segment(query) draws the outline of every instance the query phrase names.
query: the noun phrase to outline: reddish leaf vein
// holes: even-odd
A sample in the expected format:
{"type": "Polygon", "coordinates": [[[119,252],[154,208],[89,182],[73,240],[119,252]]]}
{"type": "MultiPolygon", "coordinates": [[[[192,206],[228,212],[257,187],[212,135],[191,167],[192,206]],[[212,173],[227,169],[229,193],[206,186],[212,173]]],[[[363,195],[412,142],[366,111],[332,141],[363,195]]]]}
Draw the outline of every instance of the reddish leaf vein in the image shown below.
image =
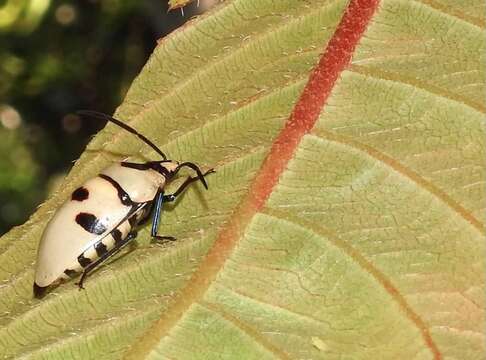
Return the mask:
{"type": "MultiPolygon", "coordinates": [[[[194,303],[202,301],[205,293],[214,280],[242,236],[245,229],[255,214],[262,209],[292,157],[303,136],[311,130],[318,118],[339,76],[349,64],[355,48],[379,5],[379,0],[351,0],[333,36],[330,40],[318,64],[310,75],[309,80],[284,127],[272,145],[270,151],[254,181],[250,186],[248,194],[242,201],[229,221],[220,231],[214,244],[201,264],[188,283],[174,299],[170,307],[163,315],[144,335],[136,345],[128,352],[126,358],[143,359],[177,323],[194,303]]],[[[427,330],[421,329],[424,340],[436,359],[441,357],[427,330]]]]}

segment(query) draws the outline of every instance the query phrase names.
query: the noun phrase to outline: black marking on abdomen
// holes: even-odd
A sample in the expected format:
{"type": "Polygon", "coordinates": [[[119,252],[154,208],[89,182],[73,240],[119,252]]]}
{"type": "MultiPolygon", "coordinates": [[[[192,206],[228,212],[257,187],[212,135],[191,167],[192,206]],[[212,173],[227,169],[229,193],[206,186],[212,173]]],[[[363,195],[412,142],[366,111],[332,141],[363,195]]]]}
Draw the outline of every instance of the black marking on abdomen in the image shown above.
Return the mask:
{"type": "Polygon", "coordinates": [[[94,215],[89,213],[86,213],[82,212],[77,215],[75,219],[77,223],[87,231],[87,232],[92,233],[98,235],[102,234],[107,230],[106,226],[102,224],[100,220],[94,215]]]}
{"type": "Polygon", "coordinates": [[[118,196],[122,204],[126,206],[130,206],[134,204],[127,192],[120,186],[118,182],[109,176],[102,174],[98,175],[103,179],[107,181],[116,188],[117,192],[118,192],[118,196]]]}
{"type": "Polygon", "coordinates": [[[92,261],[92,260],[84,256],[84,254],[80,254],[77,259],[80,265],[84,268],[89,265],[92,261]]]}
{"type": "Polygon", "coordinates": [[[64,274],[71,278],[72,278],[78,273],[74,270],[70,269],[65,269],[64,272],[64,274]]]}
{"type": "Polygon", "coordinates": [[[100,257],[105,254],[106,254],[108,250],[107,249],[106,245],[101,241],[100,241],[95,245],[95,249],[98,256],[100,257]]]}
{"type": "Polygon", "coordinates": [[[138,224],[138,221],[137,214],[133,214],[133,215],[129,217],[128,221],[132,229],[133,228],[138,224]]]}
{"type": "Polygon", "coordinates": [[[140,213],[139,218],[138,216],[137,226],[139,226],[145,224],[150,218],[150,214],[152,210],[152,201],[149,201],[145,207],[140,213]]]}
{"type": "Polygon", "coordinates": [[[47,286],[43,287],[42,287],[38,285],[34,282],[33,287],[33,292],[35,297],[38,298],[42,298],[45,294],[46,291],[48,287],[47,286]]]}
{"type": "Polygon", "coordinates": [[[118,229],[114,229],[111,233],[112,236],[115,241],[115,243],[118,243],[122,241],[122,234],[120,230],[118,229]]]}
{"type": "Polygon", "coordinates": [[[72,194],[72,200],[81,201],[82,201],[86,200],[89,196],[89,192],[86,188],[82,187],[78,187],[72,194]]]}

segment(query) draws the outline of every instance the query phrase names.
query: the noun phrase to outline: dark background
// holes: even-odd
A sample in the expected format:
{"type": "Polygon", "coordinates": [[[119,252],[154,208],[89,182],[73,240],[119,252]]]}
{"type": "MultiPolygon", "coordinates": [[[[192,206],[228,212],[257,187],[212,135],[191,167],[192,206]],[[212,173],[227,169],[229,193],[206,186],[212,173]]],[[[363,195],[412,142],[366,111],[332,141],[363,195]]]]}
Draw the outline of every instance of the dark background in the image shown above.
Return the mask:
{"type": "Polygon", "coordinates": [[[67,172],[73,163],[80,155],[92,135],[105,125],[95,121],[83,121],[70,114],[80,109],[89,109],[111,114],[121,102],[134,77],[138,74],[156,45],[156,41],[208,7],[213,1],[194,2],[185,7],[183,13],[178,9],[168,12],[168,0],[127,0],[31,1],[0,0],[0,235],[9,230],[12,226],[22,224],[67,172]]]}

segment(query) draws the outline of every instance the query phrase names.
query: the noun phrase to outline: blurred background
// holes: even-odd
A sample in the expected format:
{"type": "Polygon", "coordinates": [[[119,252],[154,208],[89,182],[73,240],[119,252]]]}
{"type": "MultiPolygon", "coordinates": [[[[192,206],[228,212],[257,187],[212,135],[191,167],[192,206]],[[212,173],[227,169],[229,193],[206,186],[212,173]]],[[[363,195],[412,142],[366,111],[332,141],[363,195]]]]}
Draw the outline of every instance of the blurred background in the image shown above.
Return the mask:
{"type": "Polygon", "coordinates": [[[132,81],[140,71],[156,45],[156,41],[187,21],[192,17],[203,12],[217,1],[204,1],[170,0],[172,5],[189,2],[187,6],[169,11],[169,0],[87,0],[71,1],[37,0],[0,0],[0,236],[13,226],[22,224],[44,199],[55,185],[59,183],[82,152],[89,140],[105,124],[94,121],[81,121],[78,117],[69,115],[80,109],[89,109],[111,114],[122,101],[126,92],[132,81]]]}

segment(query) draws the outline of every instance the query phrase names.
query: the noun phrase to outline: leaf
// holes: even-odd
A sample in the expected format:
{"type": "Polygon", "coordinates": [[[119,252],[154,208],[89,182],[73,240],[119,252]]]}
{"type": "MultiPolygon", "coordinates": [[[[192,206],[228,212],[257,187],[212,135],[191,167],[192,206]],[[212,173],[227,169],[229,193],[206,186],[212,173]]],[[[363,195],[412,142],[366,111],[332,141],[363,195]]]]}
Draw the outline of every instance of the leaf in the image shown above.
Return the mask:
{"type": "Polygon", "coordinates": [[[71,191],[113,161],[131,156],[140,161],[154,158],[154,152],[110,125],[94,138],[61,187],[27,222],[0,239],[1,312],[0,347],[4,358],[175,358],[179,359],[234,358],[305,358],[478,359],[484,357],[484,201],[484,47],[484,4],[471,0],[468,6],[445,0],[416,2],[396,0],[310,1],[227,1],[161,42],[115,114],[146,134],[175,159],[195,161],[206,168],[216,167],[217,173],[208,177],[210,191],[194,186],[164,215],[162,231],[180,239],[172,245],[149,245],[149,228],[141,230],[137,248],[91,275],[82,293],[71,283],[62,285],[40,302],[31,298],[35,250],[48,218],[71,191]]]}
{"type": "Polygon", "coordinates": [[[182,8],[194,1],[195,0],[169,0],[168,3],[168,7],[169,11],[172,10],[174,10],[178,8],[182,8]]]}

